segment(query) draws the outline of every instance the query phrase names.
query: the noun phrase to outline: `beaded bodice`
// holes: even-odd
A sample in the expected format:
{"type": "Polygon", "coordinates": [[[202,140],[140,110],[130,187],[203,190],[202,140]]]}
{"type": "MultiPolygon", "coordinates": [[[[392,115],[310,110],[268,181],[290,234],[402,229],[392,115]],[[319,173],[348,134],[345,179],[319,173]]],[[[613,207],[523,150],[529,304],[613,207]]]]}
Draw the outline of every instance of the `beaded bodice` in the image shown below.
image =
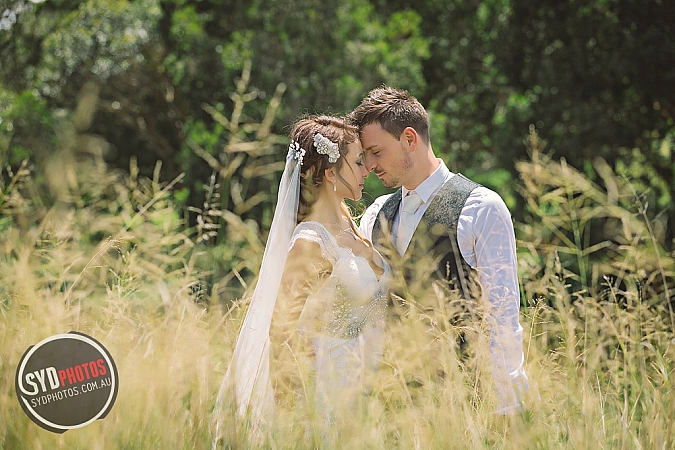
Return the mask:
{"type": "Polygon", "coordinates": [[[383,328],[386,311],[388,288],[391,275],[390,268],[381,257],[384,273],[378,278],[369,263],[364,257],[355,255],[350,248],[341,246],[331,234],[320,222],[301,222],[294,231],[290,245],[291,249],[298,238],[319,244],[323,257],[332,264],[332,273],[319,288],[308,297],[298,323],[298,329],[305,334],[320,334],[342,339],[358,338],[366,329],[383,328]]]}

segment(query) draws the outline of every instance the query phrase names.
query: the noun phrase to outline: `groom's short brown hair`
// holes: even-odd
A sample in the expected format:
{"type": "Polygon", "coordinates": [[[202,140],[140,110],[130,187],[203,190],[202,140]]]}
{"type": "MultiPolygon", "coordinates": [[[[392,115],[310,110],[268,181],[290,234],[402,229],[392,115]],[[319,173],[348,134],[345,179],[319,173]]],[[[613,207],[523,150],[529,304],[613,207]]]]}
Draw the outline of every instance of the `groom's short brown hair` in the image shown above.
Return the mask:
{"type": "Polygon", "coordinates": [[[414,128],[426,144],[430,142],[428,114],[420,102],[407,91],[384,86],[370,91],[367,97],[362,100],[361,104],[348,115],[349,121],[360,130],[372,123],[378,123],[383,129],[398,139],[405,128],[410,127],[414,128]]]}

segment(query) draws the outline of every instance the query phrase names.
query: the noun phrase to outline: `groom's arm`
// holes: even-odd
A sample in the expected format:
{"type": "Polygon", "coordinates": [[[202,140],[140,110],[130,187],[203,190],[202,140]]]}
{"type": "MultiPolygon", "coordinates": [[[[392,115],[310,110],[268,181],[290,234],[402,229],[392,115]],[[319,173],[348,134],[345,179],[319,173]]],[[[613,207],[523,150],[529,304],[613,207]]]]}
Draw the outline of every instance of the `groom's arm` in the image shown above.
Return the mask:
{"type": "Polygon", "coordinates": [[[505,414],[521,409],[522,395],[527,386],[528,382],[524,367],[524,357],[522,343],[522,328],[519,322],[520,292],[517,274],[517,265],[515,235],[509,211],[499,195],[485,188],[478,188],[472,193],[463,209],[458,226],[458,239],[463,256],[477,271],[484,298],[489,306],[489,313],[487,317],[489,329],[491,367],[498,401],[497,412],[505,414]]]}

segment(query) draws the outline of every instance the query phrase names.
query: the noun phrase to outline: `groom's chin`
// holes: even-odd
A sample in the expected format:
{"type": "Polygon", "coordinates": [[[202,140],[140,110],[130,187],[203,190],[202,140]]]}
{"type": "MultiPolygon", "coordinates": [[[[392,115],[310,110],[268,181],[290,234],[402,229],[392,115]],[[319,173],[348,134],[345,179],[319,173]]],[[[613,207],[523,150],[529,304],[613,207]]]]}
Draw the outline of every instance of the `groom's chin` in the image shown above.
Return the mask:
{"type": "Polygon", "coordinates": [[[400,185],[397,180],[393,180],[381,179],[382,185],[386,188],[398,188],[400,185]]]}

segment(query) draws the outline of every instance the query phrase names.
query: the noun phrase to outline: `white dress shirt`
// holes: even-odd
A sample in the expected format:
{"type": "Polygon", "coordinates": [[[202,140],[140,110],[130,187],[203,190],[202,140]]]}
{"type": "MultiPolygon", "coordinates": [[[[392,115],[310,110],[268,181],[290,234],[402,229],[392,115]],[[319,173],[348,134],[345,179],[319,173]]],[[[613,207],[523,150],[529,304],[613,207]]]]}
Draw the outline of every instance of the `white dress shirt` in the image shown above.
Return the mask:
{"type": "MultiPolygon", "coordinates": [[[[528,381],[524,368],[524,360],[522,340],[522,328],[519,322],[520,290],[518,281],[515,236],[510,214],[500,195],[480,185],[471,192],[459,216],[457,231],[457,238],[461,255],[472,268],[476,269],[481,286],[483,298],[488,300],[492,310],[489,318],[491,367],[495,383],[498,405],[497,413],[507,413],[521,409],[522,393],[527,389],[528,381]]],[[[414,190],[424,200],[414,215],[415,229],[432,200],[444,184],[456,174],[449,171],[442,159],[439,167],[414,190]]],[[[377,198],[364,214],[359,229],[371,241],[374,222],[383,204],[393,194],[389,194],[377,198]]],[[[395,243],[401,205],[392,225],[392,238],[395,243]]],[[[406,197],[408,190],[402,187],[402,197],[406,197]]]]}

